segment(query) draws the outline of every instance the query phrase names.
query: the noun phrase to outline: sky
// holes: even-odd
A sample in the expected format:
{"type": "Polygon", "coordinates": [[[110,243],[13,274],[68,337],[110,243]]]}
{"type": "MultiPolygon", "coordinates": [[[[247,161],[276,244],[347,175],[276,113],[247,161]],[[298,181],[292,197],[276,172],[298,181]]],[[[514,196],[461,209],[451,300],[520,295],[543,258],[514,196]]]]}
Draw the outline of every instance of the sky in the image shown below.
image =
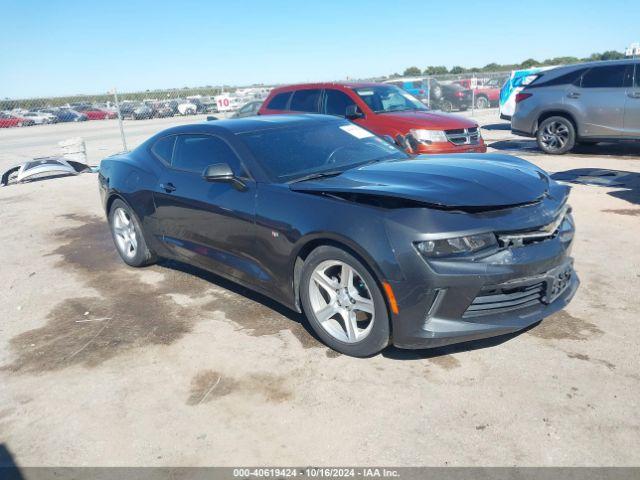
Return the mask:
{"type": "Polygon", "coordinates": [[[160,88],[214,85],[242,85],[335,80],[401,73],[406,67],[436,65],[482,66],[491,63],[516,63],[529,58],[542,59],[560,56],[583,56],[607,50],[623,50],[629,43],[640,41],[640,2],[611,0],[539,0],[525,3],[515,0],[450,1],[356,0],[273,0],[269,1],[163,0],[0,0],[0,98],[24,98],[40,96],[104,93],[114,87],[123,92],[160,88]]]}

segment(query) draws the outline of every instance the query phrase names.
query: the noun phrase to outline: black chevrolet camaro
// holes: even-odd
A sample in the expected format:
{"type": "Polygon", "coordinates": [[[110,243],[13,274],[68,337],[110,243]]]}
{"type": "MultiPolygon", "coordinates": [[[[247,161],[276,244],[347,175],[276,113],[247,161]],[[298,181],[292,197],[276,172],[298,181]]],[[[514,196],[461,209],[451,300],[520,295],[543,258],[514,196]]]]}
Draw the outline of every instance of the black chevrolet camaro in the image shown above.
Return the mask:
{"type": "Polygon", "coordinates": [[[515,332],[533,324],[565,306],[579,286],[570,253],[575,228],[567,201],[569,189],[529,162],[505,155],[479,154],[410,157],[395,146],[344,119],[319,115],[278,115],[219,121],[174,127],[157,134],[129,153],[113,156],[102,161],[99,176],[101,194],[117,250],[126,263],[136,267],[150,264],[160,257],[174,259],[207,269],[270,297],[299,312],[304,312],[316,334],[333,349],[352,356],[370,356],[392,344],[406,348],[432,347],[515,332]]]}

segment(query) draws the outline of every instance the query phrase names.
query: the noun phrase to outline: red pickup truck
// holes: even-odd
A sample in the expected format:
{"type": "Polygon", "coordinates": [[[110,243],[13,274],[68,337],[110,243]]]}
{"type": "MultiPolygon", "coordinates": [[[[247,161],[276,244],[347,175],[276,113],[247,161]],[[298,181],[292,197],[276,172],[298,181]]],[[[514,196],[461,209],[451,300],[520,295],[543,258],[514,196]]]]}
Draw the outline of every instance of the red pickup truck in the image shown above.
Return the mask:
{"type": "Polygon", "coordinates": [[[473,90],[475,102],[475,106],[477,109],[481,109],[498,106],[499,103],[500,91],[501,86],[496,78],[485,81],[478,79],[476,84],[476,88],[472,89],[472,79],[461,79],[453,82],[467,89],[473,90]]]}
{"type": "Polygon", "coordinates": [[[421,101],[394,85],[373,83],[316,83],[285,86],[273,89],[258,111],[259,115],[279,114],[297,112],[315,113],[342,116],[380,136],[390,137],[399,145],[407,150],[417,154],[436,153],[485,152],[486,148],[477,123],[469,119],[449,114],[431,112],[421,101]]]}

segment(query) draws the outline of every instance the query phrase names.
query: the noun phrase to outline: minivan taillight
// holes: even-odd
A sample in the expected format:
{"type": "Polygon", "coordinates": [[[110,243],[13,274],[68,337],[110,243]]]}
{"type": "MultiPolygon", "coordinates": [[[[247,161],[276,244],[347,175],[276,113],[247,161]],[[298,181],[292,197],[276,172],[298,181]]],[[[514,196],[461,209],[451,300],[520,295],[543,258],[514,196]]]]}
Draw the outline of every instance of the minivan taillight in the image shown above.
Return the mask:
{"type": "Polygon", "coordinates": [[[455,96],[459,98],[463,98],[465,95],[466,94],[462,91],[459,91],[455,93],[455,96]]]}
{"type": "Polygon", "coordinates": [[[532,96],[532,94],[530,93],[524,93],[520,92],[522,93],[517,93],[515,99],[515,103],[517,104],[523,101],[532,96]]]}

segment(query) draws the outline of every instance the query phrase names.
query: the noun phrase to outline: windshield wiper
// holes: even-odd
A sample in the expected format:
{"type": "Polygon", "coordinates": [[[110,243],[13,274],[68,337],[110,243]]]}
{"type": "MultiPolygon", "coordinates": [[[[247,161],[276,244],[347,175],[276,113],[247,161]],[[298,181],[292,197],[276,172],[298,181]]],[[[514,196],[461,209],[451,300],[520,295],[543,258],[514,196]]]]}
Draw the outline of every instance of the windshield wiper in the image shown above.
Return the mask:
{"type": "Polygon", "coordinates": [[[297,183],[310,180],[322,178],[326,178],[340,175],[340,174],[344,173],[344,170],[334,170],[336,171],[317,172],[306,175],[298,178],[288,183],[297,183]]]}

